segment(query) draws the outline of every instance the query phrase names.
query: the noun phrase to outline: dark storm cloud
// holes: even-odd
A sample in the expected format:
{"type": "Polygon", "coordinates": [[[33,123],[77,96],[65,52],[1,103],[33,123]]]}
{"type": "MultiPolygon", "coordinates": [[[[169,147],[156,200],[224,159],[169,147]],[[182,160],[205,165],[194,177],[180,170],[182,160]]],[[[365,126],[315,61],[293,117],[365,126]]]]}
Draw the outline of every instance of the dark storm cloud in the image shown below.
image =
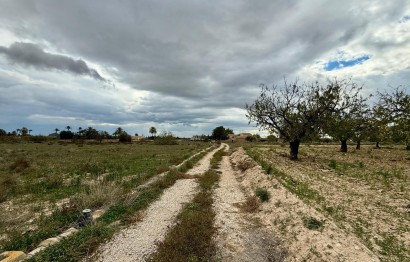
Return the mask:
{"type": "MultiPolygon", "coordinates": [[[[259,93],[259,84],[281,84],[285,75],[289,79],[325,79],[329,76],[323,69],[326,62],[336,60],[350,60],[360,55],[371,54],[373,58],[362,65],[354,66],[354,76],[364,77],[386,71],[390,72],[407,67],[407,73],[410,66],[405,58],[408,53],[408,18],[410,6],[408,0],[387,1],[379,0],[355,0],[337,1],[315,0],[258,0],[194,1],[178,0],[170,1],[156,0],[146,1],[124,0],[120,1],[82,0],[61,1],[45,0],[2,0],[0,4],[0,45],[7,46],[16,41],[22,41],[7,47],[0,47],[0,52],[11,61],[54,72],[42,72],[40,77],[28,69],[11,68],[0,61],[0,89],[5,91],[10,99],[15,99],[16,109],[25,100],[34,100],[31,111],[40,115],[48,115],[47,110],[62,115],[114,124],[128,124],[132,122],[161,123],[184,126],[195,126],[231,125],[243,130],[248,126],[243,111],[245,103],[250,103],[259,93]],[[74,79],[68,74],[56,74],[55,70],[90,76],[95,79],[104,80],[96,70],[83,61],[92,61],[105,71],[120,87],[116,94],[110,90],[93,91],[89,78],[74,79]],[[35,44],[28,44],[23,42],[46,44],[64,56],[48,53],[35,44]],[[11,32],[14,38],[5,40],[1,31],[11,32]],[[19,72],[16,82],[9,80],[17,78],[5,72],[14,70],[19,72]],[[345,51],[353,56],[332,57],[340,51],[345,51]],[[50,83],[49,92],[42,90],[43,82],[50,83]],[[59,81],[67,83],[56,88],[52,84],[59,81]],[[54,97],[55,89],[60,88],[60,97],[54,97]],[[21,97],[12,94],[17,86],[21,97]],[[29,98],[28,88],[36,90],[29,98]],[[71,57],[80,57],[85,60],[76,60],[71,57]]],[[[376,81],[368,80],[370,89],[375,89],[376,81]]],[[[409,74],[403,74],[402,82],[409,81],[409,74]]],[[[387,83],[392,81],[384,75],[387,83]]]]}
{"type": "Polygon", "coordinates": [[[66,56],[48,53],[42,50],[38,45],[31,43],[15,42],[7,48],[7,47],[0,46],[0,53],[4,54],[11,62],[31,66],[35,68],[44,70],[51,69],[59,70],[67,72],[78,75],[86,75],[100,81],[106,81],[96,70],[89,67],[84,61],[80,59],[76,60],[70,57],[66,56]]]}

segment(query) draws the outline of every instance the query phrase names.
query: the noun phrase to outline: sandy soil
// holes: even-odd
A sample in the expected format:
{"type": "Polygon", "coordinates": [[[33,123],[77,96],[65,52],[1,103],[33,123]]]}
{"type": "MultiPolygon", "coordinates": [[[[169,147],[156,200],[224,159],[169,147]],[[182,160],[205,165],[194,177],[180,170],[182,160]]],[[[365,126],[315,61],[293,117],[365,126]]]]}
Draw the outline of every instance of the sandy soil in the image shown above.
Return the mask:
{"type": "Polygon", "coordinates": [[[282,261],[285,253],[278,248],[277,242],[273,236],[258,226],[258,222],[240,210],[239,206],[246,201],[246,196],[240,187],[240,183],[236,180],[236,176],[231,164],[228,156],[224,156],[222,160],[220,168],[221,174],[219,185],[214,194],[214,209],[216,213],[215,225],[217,229],[217,233],[215,239],[218,248],[217,261],[282,261]]]}
{"type": "MultiPolygon", "coordinates": [[[[243,172],[237,171],[236,176],[242,187],[248,195],[252,195],[256,187],[266,188],[271,196],[270,201],[262,204],[258,212],[253,215],[259,220],[261,226],[275,233],[283,242],[284,247],[289,251],[287,261],[379,261],[376,255],[365,246],[352,234],[347,233],[343,230],[336,226],[334,222],[306,204],[294,195],[290,193],[274,178],[265,174],[258,165],[243,172]],[[311,230],[305,227],[303,223],[303,218],[312,217],[325,222],[322,230],[311,230]]],[[[231,157],[232,162],[237,165],[240,161],[253,161],[246,156],[242,148],[233,153],[231,157]]]]}
{"type": "MultiPolygon", "coordinates": [[[[275,147],[274,150],[264,150],[262,155],[278,169],[285,172],[300,181],[308,183],[310,187],[324,197],[327,206],[337,207],[343,217],[337,221],[339,227],[343,227],[350,232],[359,231],[362,236],[362,241],[367,241],[369,246],[380,256],[390,260],[392,254],[384,254],[381,242],[387,240],[386,236],[394,236],[406,246],[410,248],[410,238],[409,209],[405,207],[409,204],[410,190],[402,190],[410,187],[410,172],[408,159],[404,150],[373,149],[371,146],[363,146],[361,151],[352,150],[346,154],[338,152],[337,147],[321,146],[302,147],[303,154],[300,161],[289,161],[284,155],[288,153],[288,148],[275,147]],[[346,170],[345,175],[336,174],[335,170],[328,167],[329,159],[333,159],[340,163],[362,163],[364,170],[358,169],[346,170]],[[402,178],[398,179],[393,177],[384,182],[377,177],[377,172],[386,172],[393,169],[402,170],[402,178]]],[[[320,209],[320,205],[311,204],[320,209]]]]}

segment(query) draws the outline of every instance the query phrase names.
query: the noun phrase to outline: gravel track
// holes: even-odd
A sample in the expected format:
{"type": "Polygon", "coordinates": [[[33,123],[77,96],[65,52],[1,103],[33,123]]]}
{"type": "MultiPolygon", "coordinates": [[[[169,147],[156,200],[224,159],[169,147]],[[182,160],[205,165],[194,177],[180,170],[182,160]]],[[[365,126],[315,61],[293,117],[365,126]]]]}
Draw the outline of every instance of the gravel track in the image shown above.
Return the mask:
{"type": "Polygon", "coordinates": [[[222,173],[219,183],[219,187],[215,189],[214,205],[214,209],[216,213],[215,225],[217,229],[215,240],[217,244],[218,252],[216,260],[221,261],[283,261],[280,259],[272,259],[275,254],[276,243],[273,236],[264,231],[256,225],[255,221],[249,215],[242,212],[238,206],[246,201],[246,196],[240,187],[240,183],[236,179],[237,174],[232,168],[229,156],[224,156],[222,160],[220,170],[222,173]]]}
{"type": "MultiPolygon", "coordinates": [[[[160,199],[152,204],[147,210],[142,221],[134,224],[129,227],[122,230],[118,233],[107,243],[101,246],[97,252],[95,261],[144,261],[152,254],[156,251],[156,244],[163,241],[168,231],[172,226],[178,214],[186,203],[190,202],[198,191],[197,182],[193,179],[183,179],[177,181],[174,185],[164,191],[160,199]]],[[[210,160],[215,152],[223,147],[222,146],[210,152],[193,168],[187,173],[193,175],[202,174],[208,170],[210,166],[210,160]]]]}

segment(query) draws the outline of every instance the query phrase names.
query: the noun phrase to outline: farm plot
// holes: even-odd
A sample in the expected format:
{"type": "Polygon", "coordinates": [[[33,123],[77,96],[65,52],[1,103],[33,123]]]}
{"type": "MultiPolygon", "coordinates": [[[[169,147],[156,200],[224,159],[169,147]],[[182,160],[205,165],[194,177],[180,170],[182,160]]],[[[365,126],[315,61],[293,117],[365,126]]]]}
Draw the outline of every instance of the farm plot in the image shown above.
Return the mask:
{"type": "Polygon", "coordinates": [[[77,219],[80,210],[87,208],[106,208],[115,203],[137,187],[156,175],[168,170],[169,166],[177,164],[210,145],[205,143],[187,143],[176,145],[129,144],[48,144],[44,143],[36,144],[4,143],[0,144],[0,207],[2,211],[0,215],[0,249],[11,248],[26,251],[32,249],[38,241],[53,235],[77,219]]]}
{"type": "Polygon", "coordinates": [[[246,147],[247,153],[260,163],[267,173],[278,179],[286,189],[336,223],[339,228],[354,234],[373,252],[383,261],[406,261],[410,259],[410,153],[402,148],[390,147],[376,149],[371,146],[363,146],[361,150],[351,150],[347,153],[339,153],[337,145],[306,145],[300,147],[300,161],[288,161],[288,148],[280,145],[266,146],[266,145],[246,147]]]}

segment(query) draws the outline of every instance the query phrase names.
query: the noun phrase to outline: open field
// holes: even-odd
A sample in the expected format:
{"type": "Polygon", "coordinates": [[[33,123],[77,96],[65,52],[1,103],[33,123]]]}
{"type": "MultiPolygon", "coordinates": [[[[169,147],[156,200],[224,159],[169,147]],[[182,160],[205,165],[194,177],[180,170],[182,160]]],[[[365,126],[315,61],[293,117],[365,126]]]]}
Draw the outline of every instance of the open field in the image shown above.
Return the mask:
{"type": "MultiPolygon", "coordinates": [[[[410,152],[401,147],[387,147],[380,149],[376,149],[372,146],[362,146],[362,150],[355,150],[351,147],[348,153],[339,153],[339,145],[302,145],[300,149],[299,161],[288,161],[289,150],[287,146],[273,145],[264,145],[252,146],[248,145],[245,150],[262,166],[268,175],[273,177],[281,183],[289,194],[295,195],[304,202],[315,209],[326,219],[333,221],[339,228],[358,237],[363,244],[383,261],[410,261],[410,152]]],[[[281,221],[283,230],[282,235],[287,241],[292,241],[290,229],[295,221],[281,221]]],[[[285,204],[278,201],[277,207],[285,204]]],[[[271,201],[277,201],[273,195],[271,201]]],[[[315,222],[312,217],[311,221],[315,222]]]]}
{"type": "Polygon", "coordinates": [[[116,261],[118,253],[129,259],[168,261],[171,254],[178,260],[219,261],[410,261],[410,152],[396,146],[375,149],[372,145],[363,145],[361,150],[354,150],[351,146],[348,153],[339,153],[339,145],[300,145],[299,161],[289,161],[288,145],[244,142],[209,148],[210,144],[186,142],[178,145],[128,144],[0,144],[2,152],[0,167],[2,192],[6,192],[0,205],[4,211],[0,216],[3,249],[29,251],[36,247],[40,241],[59,234],[75,223],[81,210],[87,207],[105,211],[94,223],[31,257],[30,261],[77,261],[85,258],[100,261],[116,261]],[[105,245],[116,239],[134,250],[127,253],[113,241],[106,253],[101,253],[105,245]],[[154,218],[166,217],[160,236],[154,236],[159,224],[154,218]],[[176,168],[168,168],[202,151],[191,160],[176,168]],[[174,198],[181,202],[172,213],[170,208],[174,198]],[[135,245],[136,241],[143,241],[145,245],[135,245]]]}
{"type": "Polygon", "coordinates": [[[2,211],[0,215],[0,249],[7,247],[26,251],[32,249],[38,242],[56,234],[74,222],[78,217],[79,211],[85,208],[100,209],[106,209],[117,203],[138,186],[155,176],[168,170],[170,166],[178,164],[210,145],[206,143],[197,143],[182,142],[176,145],[130,144],[118,144],[28,143],[0,143],[0,207],[2,211]]]}

